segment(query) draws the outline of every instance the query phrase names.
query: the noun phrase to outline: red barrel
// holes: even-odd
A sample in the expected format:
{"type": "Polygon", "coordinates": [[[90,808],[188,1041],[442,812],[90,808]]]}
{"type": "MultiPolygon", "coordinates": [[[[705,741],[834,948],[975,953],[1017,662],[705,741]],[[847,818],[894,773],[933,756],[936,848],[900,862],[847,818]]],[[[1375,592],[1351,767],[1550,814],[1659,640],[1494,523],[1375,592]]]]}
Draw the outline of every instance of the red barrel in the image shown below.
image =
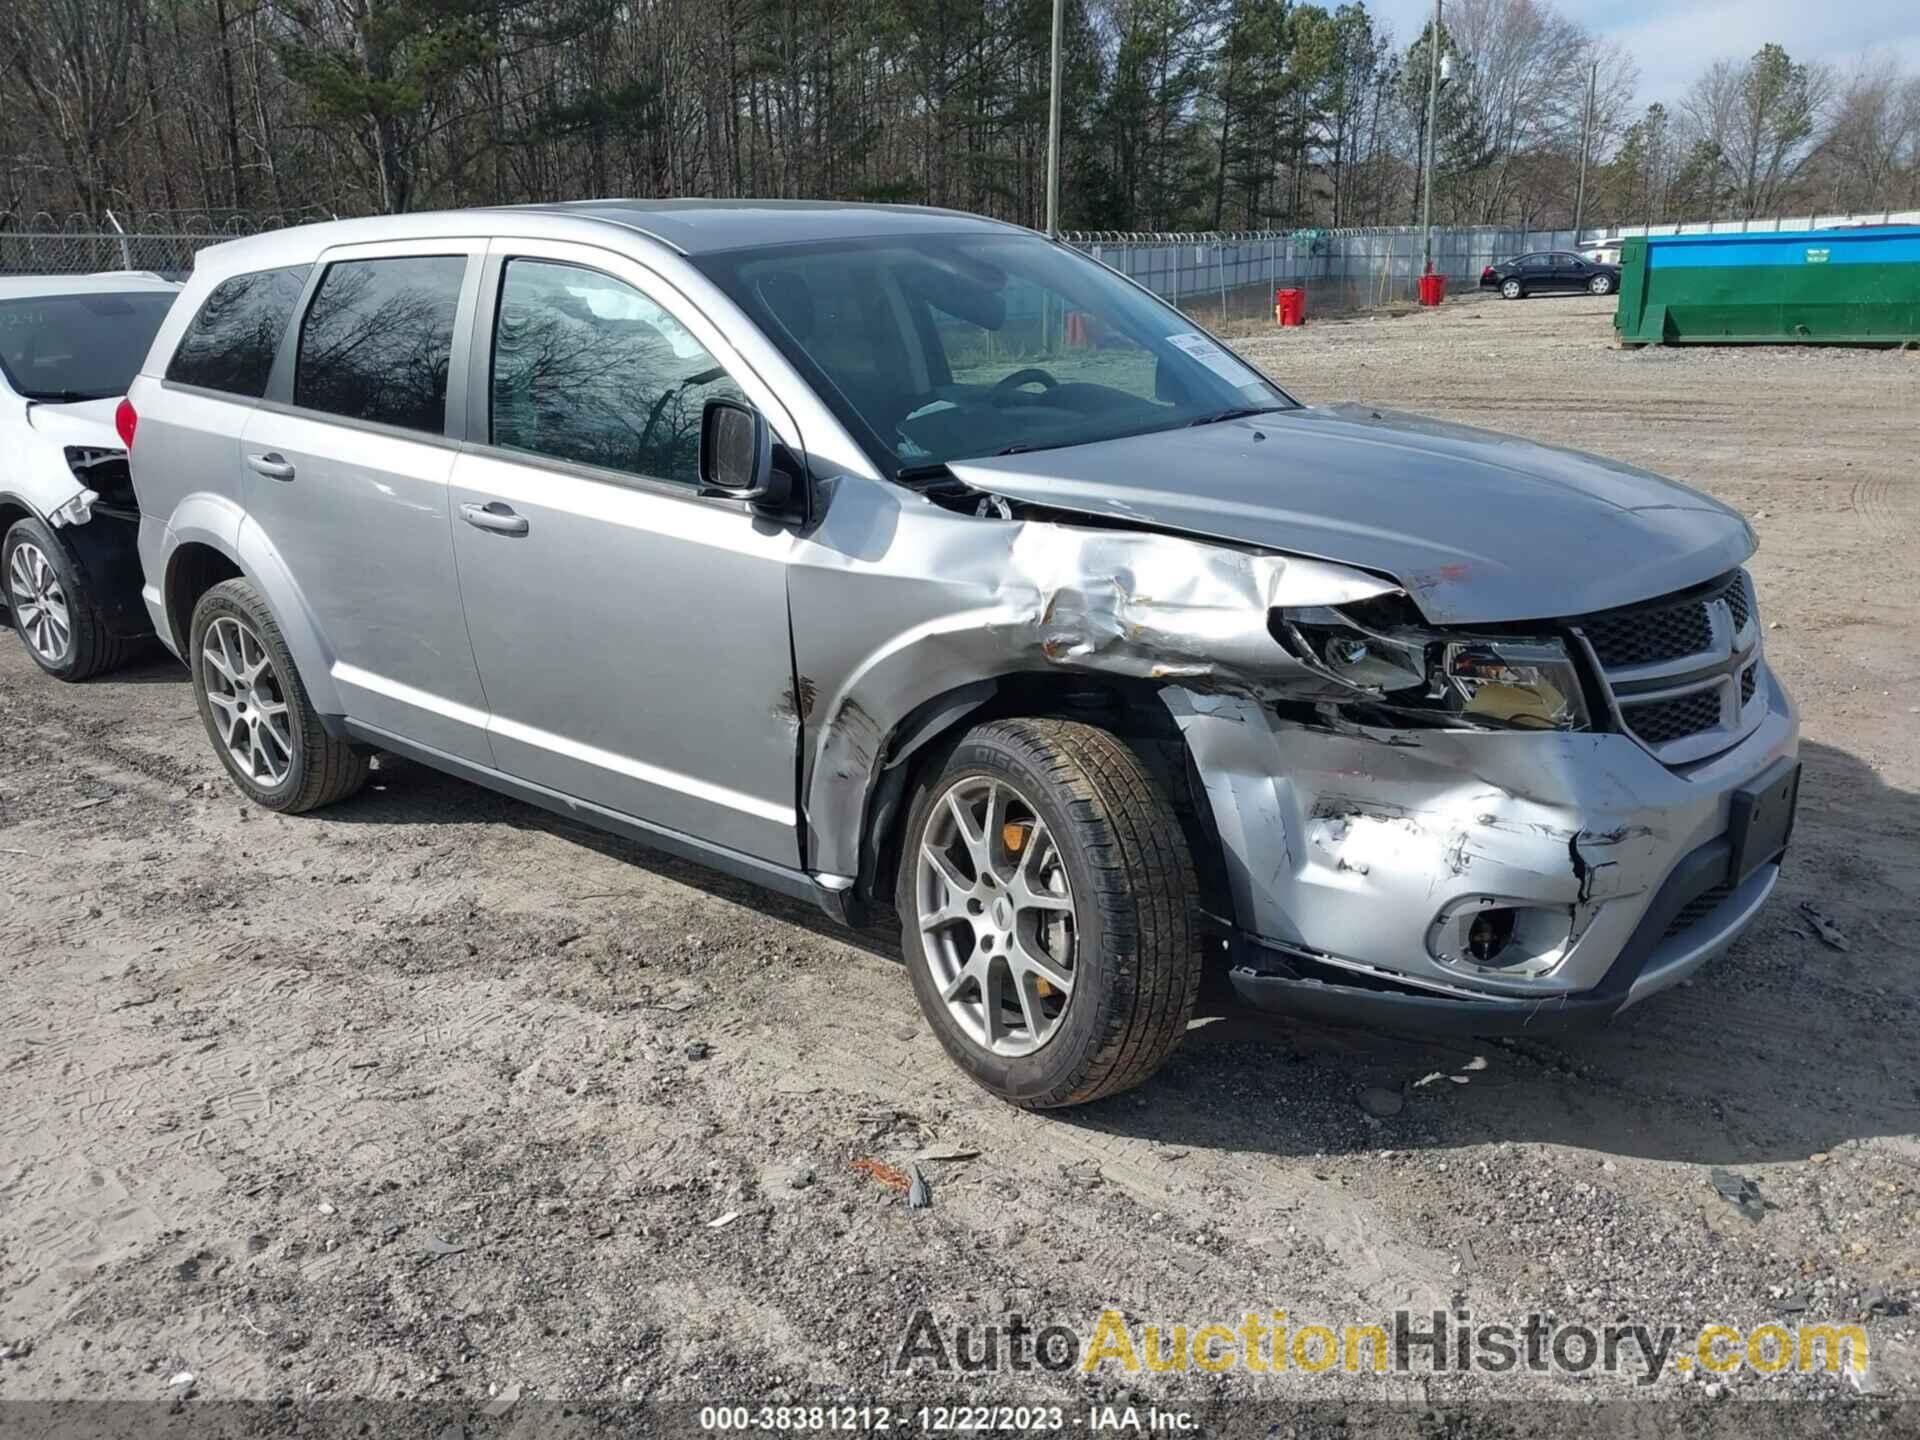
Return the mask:
{"type": "Polygon", "coordinates": [[[1304,324],[1306,292],[1299,288],[1283,288],[1275,290],[1275,310],[1277,323],[1283,326],[1299,326],[1304,324]]]}
{"type": "Polygon", "coordinates": [[[1445,298],[1446,278],[1444,274],[1428,273],[1419,276],[1419,298],[1421,306],[1436,306],[1441,304],[1445,298]]]}

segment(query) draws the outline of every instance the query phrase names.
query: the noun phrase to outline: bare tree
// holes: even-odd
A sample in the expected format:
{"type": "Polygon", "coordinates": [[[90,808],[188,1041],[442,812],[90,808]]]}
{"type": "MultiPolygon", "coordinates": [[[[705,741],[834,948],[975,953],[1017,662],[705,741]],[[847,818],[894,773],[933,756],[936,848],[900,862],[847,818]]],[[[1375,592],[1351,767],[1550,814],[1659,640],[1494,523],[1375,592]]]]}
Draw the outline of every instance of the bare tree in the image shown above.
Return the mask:
{"type": "MultiPolygon", "coordinates": [[[[1042,218],[1052,0],[0,0],[0,203],[10,215],[162,209],[224,220],[229,207],[349,213],[579,197],[760,194],[949,203],[1033,225],[1042,218]]],[[[1089,230],[1399,223],[1418,208],[1429,30],[1395,43],[1360,0],[1066,0],[1064,223],[1089,230]]],[[[1449,0],[1440,39],[1455,68],[1439,104],[1435,214],[1445,222],[1568,223],[1573,206],[1587,75],[1598,64],[1587,212],[1605,221],[1679,209],[1692,215],[1892,207],[1915,202],[1920,83],[1883,57],[1863,64],[1842,84],[1774,47],[1708,67],[1677,114],[1635,115],[1633,57],[1590,34],[1572,0],[1449,0]]]]}
{"type": "Polygon", "coordinates": [[[1825,134],[1812,160],[1829,205],[1840,211],[1891,209],[1920,202],[1920,77],[1903,76],[1893,56],[1884,54],[1864,56],[1842,84],[1825,134]]]}
{"type": "Polygon", "coordinates": [[[130,81],[133,42],[130,7],[123,4],[98,4],[88,0],[38,0],[37,4],[6,5],[0,31],[10,86],[5,101],[17,103],[21,97],[38,121],[49,151],[40,161],[59,165],[78,209],[95,220],[103,216],[121,180],[114,145],[138,109],[130,81]]]}
{"type": "Polygon", "coordinates": [[[1698,138],[1717,150],[1720,174],[1730,200],[1743,218],[1776,213],[1788,187],[1812,153],[1821,113],[1832,91],[1832,73],[1825,67],[1796,64],[1781,46],[1769,42],[1745,62],[1717,61],[1698,79],[1682,105],[1698,138]]]}

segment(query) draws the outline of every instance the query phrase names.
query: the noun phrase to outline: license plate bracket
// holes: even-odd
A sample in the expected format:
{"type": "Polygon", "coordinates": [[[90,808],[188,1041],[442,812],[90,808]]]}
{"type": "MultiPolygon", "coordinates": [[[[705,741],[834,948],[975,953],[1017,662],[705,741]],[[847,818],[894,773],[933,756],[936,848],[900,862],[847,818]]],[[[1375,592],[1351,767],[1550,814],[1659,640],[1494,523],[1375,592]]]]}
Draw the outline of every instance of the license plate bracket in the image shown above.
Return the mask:
{"type": "Polygon", "coordinates": [[[1759,776],[1736,789],[1731,798],[1728,835],[1731,850],[1728,875],[1729,882],[1737,886],[1784,851],[1792,833],[1797,805],[1797,794],[1801,768],[1798,761],[1783,757],[1759,776]]]}

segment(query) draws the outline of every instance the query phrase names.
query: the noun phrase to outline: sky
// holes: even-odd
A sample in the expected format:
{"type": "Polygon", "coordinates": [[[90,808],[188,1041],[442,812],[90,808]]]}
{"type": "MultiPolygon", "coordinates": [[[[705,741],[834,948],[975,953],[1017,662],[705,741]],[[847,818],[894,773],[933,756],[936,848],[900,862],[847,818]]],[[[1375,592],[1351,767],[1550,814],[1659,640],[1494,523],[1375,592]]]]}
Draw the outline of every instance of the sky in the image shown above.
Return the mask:
{"type": "MultiPolygon", "coordinates": [[[[1878,47],[1892,53],[1909,73],[1920,72],[1920,0],[1642,0],[1628,5],[1611,0],[1549,0],[1602,37],[1620,42],[1641,67],[1640,103],[1677,101],[1700,72],[1715,59],[1745,57],[1769,40],[1781,43],[1795,60],[1828,62],[1845,72],[1862,53],[1878,47]]],[[[1414,39],[1431,16],[1432,0],[1368,0],[1369,11],[1389,25],[1402,48],[1414,39]]]]}

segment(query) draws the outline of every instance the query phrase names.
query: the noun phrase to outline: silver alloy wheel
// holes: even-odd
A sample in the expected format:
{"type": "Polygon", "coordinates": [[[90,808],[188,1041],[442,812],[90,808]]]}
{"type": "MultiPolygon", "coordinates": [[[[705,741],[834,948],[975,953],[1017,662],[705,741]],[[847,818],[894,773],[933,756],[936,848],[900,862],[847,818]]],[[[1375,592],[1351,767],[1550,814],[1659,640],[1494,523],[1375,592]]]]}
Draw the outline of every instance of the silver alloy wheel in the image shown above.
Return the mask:
{"type": "Polygon", "coordinates": [[[1609,293],[1611,289],[1611,281],[1608,276],[1600,275],[1594,277],[1589,283],[1589,289],[1595,296],[1603,296],[1609,293]]]}
{"type": "Polygon", "coordinates": [[[57,666],[65,660],[73,642],[68,600],[48,556],[33,542],[22,539],[14,547],[8,573],[9,602],[27,642],[46,663],[57,666]]]}
{"type": "Polygon", "coordinates": [[[1502,295],[1510,300],[1521,298],[1522,288],[1519,281],[1510,278],[1502,284],[1502,295]]]}
{"type": "Polygon", "coordinates": [[[1006,781],[972,775],[956,781],[934,803],[916,861],[917,920],[936,987],[958,1026],[979,1046],[999,1056],[1020,1057],[1039,1051],[1058,1031],[1073,993],[1078,926],[1063,854],[1037,810],[1006,781]]]}
{"type": "Polygon", "coordinates": [[[258,634],[240,619],[222,615],[211,623],[202,642],[203,691],[210,703],[219,737],[230,758],[248,778],[269,789],[285,781],[294,755],[290,713],[283,684],[258,634]]]}

